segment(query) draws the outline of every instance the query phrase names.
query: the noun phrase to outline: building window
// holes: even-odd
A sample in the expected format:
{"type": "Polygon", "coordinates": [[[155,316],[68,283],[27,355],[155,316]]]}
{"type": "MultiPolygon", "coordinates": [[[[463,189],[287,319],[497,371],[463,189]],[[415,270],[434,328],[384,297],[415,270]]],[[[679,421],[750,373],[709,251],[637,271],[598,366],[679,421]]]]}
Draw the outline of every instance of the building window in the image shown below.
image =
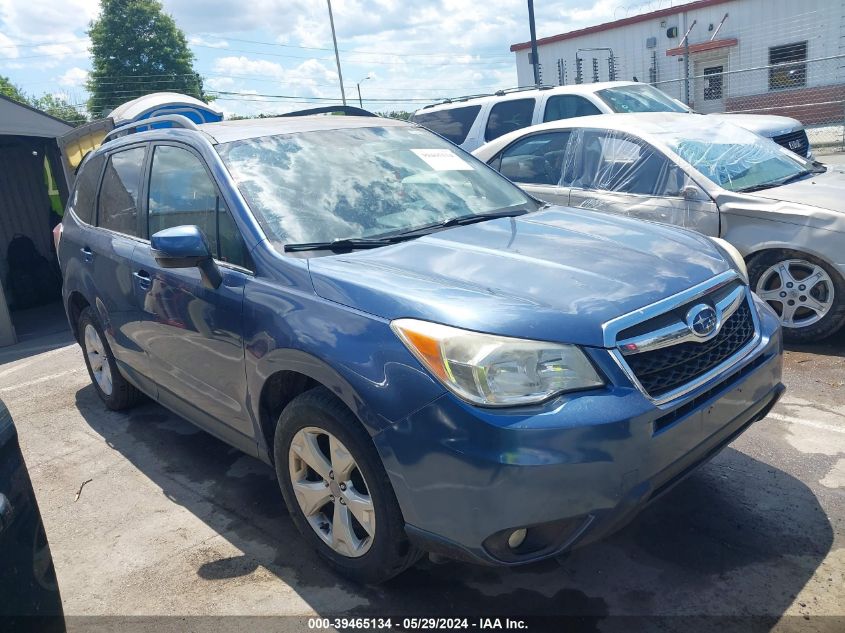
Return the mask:
{"type": "Polygon", "coordinates": [[[807,41],[783,45],[769,48],[769,89],[773,90],[806,86],[807,66],[807,41]]]}

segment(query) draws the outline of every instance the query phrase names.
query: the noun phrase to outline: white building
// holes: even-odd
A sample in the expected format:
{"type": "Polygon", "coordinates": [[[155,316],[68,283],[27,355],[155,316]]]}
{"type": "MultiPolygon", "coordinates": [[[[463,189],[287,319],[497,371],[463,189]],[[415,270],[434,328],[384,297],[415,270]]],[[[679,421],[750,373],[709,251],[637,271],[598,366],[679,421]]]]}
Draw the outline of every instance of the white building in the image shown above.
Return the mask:
{"type": "MultiPolygon", "coordinates": [[[[663,8],[584,29],[538,39],[538,53],[543,85],[560,85],[620,79],[649,82],[701,111],[742,111],[781,114],[801,119],[805,124],[842,123],[845,113],[845,2],[838,0],[701,0],[670,6],[671,0],[651,4],[663,8]]],[[[519,85],[534,84],[530,41],[510,46],[516,57],[519,85]]]]}

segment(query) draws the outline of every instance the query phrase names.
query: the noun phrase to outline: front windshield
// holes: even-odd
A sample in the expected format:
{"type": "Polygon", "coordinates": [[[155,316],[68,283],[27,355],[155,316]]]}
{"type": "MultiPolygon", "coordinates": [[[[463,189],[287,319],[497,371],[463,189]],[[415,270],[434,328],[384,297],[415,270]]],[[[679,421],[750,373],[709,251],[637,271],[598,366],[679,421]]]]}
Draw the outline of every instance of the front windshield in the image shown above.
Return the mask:
{"type": "Polygon", "coordinates": [[[484,164],[429,131],[409,126],[385,126],[338,129],[269,136],[221,144],[217,149],[254,213],[271,240],[283,243],[308,243],[389,235],[464,216],[483,214],[508,208],[535,206],[531,199],[484,164]]]}
{"type": "Polygon", "coordinates": [[[661,91],[647,84],[629,85],[614,88],[610,88],[598,91],[597,95],[616,113],[652,112],[688,112],[687,108],[661,91]]]}
{"type": "Polygon", "coordinates": [[[669,132],[659,135],[673,151],[714,183],[730,191],[750,191],[779,185],[786,181],[810,173],[813,168],[812,164],[783,148],[771,140],[730,124],[714,123],[681,132],[669,132]]]}

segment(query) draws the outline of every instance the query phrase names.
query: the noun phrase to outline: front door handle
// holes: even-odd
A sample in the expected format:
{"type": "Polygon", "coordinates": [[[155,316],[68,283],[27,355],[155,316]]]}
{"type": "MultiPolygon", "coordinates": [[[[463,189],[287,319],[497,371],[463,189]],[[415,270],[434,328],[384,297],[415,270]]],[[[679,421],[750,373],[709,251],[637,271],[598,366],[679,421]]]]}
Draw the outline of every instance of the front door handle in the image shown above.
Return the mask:
{"type": "Polygon", "coordinates": [[[83,260],[87,263],[93,262],[94,253],[89,247],[86,246],[80,249],[81,254],[82,252],[83,260]]]}
{"type": "Polygon", "coordinates": [[[139,286],[144,290],[149,290],[151,283],[151,279],[150,274],[144,270],[140,270],[133,273],[133,275],[137,281],[139,286]]]}

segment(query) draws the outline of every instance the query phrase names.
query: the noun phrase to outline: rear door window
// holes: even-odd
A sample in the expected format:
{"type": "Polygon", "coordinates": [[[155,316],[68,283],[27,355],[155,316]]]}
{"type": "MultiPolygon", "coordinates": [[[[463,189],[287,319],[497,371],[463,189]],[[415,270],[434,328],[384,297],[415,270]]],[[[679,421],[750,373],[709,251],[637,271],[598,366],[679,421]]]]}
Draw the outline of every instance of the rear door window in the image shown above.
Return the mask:
{"type": "Polygon", "coordinates": [[[138,201],[141,188],[142,174],[146,151],[145,147],[135,147],[109,155],[104,174],[99,199],[98,226],[130,236],[139,236],[138,201]]]}
{"type": "Polygon", "coordinates": [[[431,112],[418,113],[412,117],[412,121],[442,136],[453,143],[459,145],[464,142],[482,106],[475,106],[457,107],[431,112]]]}
{"type": "Polygon", "coordinates": [[[666,157],[651,146],[639,139],[622,133],[610,130],[605,131],[585,130],[573,141],[568,158],[566,180],[576,188],[650,196],[677,196],[682,185],[683,172],[670,162],[666,157]]]}
{"type": "Polygon", "coordinates": [[[585,98],[577,95],[556,95],[550,97],[547,101],[544,113],[544,122],[600,114],[602,114],[598,107],[585,98]]]}
{"type": "Polygon", "coordinates": [[[535,98],[504,101],[496,104],[491,109],[485,132],[485,140],[490,141],[508,133],[531,125],[534,110],[536,103],[535,98]]]}
{"type": "Polygon", "coordinates": [[[88,224],[94,224],[97,195],[97,189],[105,160],[105,155],[100,154],[92,157],[83,164],[76,179],[76,186],[70,200],[69,207],[78,218],[88,224]]]}

